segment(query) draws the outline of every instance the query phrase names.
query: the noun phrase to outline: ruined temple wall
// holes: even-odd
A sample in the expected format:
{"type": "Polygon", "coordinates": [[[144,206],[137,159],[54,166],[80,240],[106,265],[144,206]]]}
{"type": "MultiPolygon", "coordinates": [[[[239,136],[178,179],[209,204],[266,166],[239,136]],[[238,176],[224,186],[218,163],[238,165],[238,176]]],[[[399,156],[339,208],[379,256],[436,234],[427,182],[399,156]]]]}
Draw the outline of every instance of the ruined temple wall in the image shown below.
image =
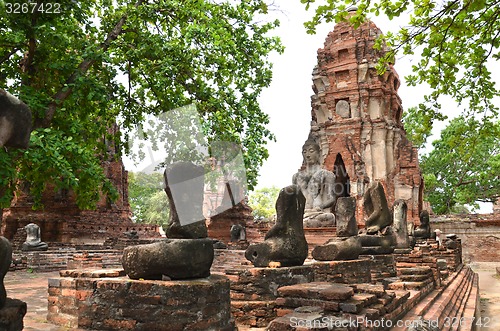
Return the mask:
{"type": "Polygon", "coordinates": [[[377,62],[386,50],[374,50],[373,46],[381,31],[370,21],[355,29],[349,23],[339,23],[327,37],[323,48],[318,50],[318,64],[313,71],[313,88],[314,94],[311,98],[312,112],[311,133],[318,141],[321,147],[324,168],[335,172],[338,167],[337,163],[340,156],[344,168],[340,170],[347,176],[351,196],[357,196],[357,221],[363,223],[362,194],[370,181],[379,180],[384,186],[390,207],[398,199],[404,199],[408,205],[408,220],[418,223],[418,216],[422,206],[422,196],[423,182],[418,163],[417,151],[408,140],[401,121],[402,113],[402,101],[397,92],[400,85],[400,80],[393,66],[389,66],[384,74],[378,75],[376,67],[377,62]]]}
{"type": "Polygon", "coordinates": [[[482,262],[495,262],[500,261],[500,215],[494,214],[475,214],[453,215],[447,215],[431,216],[431,231],[438,229],[445,235],[451,234],[455,234],[461,239],[463,250],[463,259],[465,263],[482,262]]]}
{"type": "Polygon", "coordinates": [[[123,237],[123,232],[133,230],[137,231],[141,237],[158,237],[159,233],[156,226],[136,224],[131,221],[131,210],[128,201],[128,174],[121,160],[114,160],[110,157],[102,163],[105,174],[110,180],[118,192],[118,199],[113,202],[109,201],[106,196],[101,195],[95,210],[80,210],[77,205],[74,193],[66,190],[56,190],[49,184],[42,197],[43,209],[33,210],[33,200],[29,195],[29,186],[24,187],[14,198],[10,208],[4,210],[2,222],[2,235],[11,241],[24,240],[27,237],[18,238],[20,232],[24,226],[30,223],[36,223],[40,228],[42,241],[50,242],[77,243],[85,240],[90,241],[102,241],[110,237],[123,237]]]}

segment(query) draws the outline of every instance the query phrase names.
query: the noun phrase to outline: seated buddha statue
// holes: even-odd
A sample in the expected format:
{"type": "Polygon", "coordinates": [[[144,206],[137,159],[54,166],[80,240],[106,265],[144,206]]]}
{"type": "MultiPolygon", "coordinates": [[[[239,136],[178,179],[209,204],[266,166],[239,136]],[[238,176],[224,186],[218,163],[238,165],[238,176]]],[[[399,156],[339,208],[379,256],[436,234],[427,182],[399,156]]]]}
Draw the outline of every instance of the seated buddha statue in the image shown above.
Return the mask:
{"type": "Polygon", "coordinates": [[[337,199],[335,192],[335,174],[329,170],[322,169],[319,161],[320,157],[320,147],[313,139],[309,138],[303,146],[302,151],[305,169],[300,170],[294,175],[292,180],[293,184],[298,185],[306,200],[304,216],[304,227],[322,227],[335,226],[335,215],[331,212],[334,207],[337,199]]]}

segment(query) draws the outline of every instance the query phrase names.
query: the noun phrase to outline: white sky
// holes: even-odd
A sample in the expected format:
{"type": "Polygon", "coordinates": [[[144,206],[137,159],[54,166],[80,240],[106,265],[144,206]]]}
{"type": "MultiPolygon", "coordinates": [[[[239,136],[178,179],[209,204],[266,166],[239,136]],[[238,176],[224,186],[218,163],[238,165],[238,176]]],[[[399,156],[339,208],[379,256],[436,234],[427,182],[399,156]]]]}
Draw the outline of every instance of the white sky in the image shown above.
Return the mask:
{"type": "MultiPolygon", "coordinates": [[[[335,23],[325,24],[318,27],[315,35],[308,35],[302,23],[312,16],[312,11],[305,11],[305,6],[301,4],[299,0],[275,0],[274,3],[282,10],[271,13],[281,21],[281,26],[273,31],[273,35],[279,36],[285,48],[284,54],[273,53],[270,57],[270,61],[274,64],[272,84],[262,94],[259,100],[262,110],[270,116],[270,123],[268,127],[275,135],[277,141],[269,144],[268,148],[270,156],[264,163],[260,171],[259,182],[256,188],[275,186],[281,188],[291,184],[292,175],[298,170],[302,163],[301,148],[309,133],[311,116],[312,71],[317,62],[317,49],[322,48],[328,32],[333,30],[335,23]]],[[[407,87],[404,78],[411,70],[412,58],[405,57],[396,60],[395,68],[399,75],[401,82],[401,86],[398,91],[403,103],[403,110],[417,105],[428,91],[425,87],[407,87]]],[[[396,32],[402,22],[390,21],[381,17],[371,17],[372,21],[385,33],[389,31],[396,32]]],[[[452,102],[446,108],[449,116],[461,112],[452,102]]],[[[444,126],[435,124],[435,137],[444,126]]],[[[491,212],[491,206],[481,208],[480,212],[491,212]]],[[[127,168],[131,168],[129,161],[124,160],[127,168]]]]}

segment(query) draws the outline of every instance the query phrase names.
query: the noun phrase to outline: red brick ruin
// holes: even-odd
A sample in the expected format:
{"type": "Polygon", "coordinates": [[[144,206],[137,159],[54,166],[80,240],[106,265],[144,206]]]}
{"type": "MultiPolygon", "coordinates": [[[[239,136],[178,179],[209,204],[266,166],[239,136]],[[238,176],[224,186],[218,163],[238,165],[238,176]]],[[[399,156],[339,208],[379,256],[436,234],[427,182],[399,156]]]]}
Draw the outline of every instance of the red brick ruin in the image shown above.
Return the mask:
{"type": "MultiPolygon", "coordinates": [[[[131,219],[131,211],[128,199],[128,173],[125,169],[122,160],[115,158],[116,152],[110,143],[107,156],[102,158],[102,165],[104,169],[104,173],[118,191],[118,199],[112,202],[102,194],[95,210],[80,210],[76,204],[74,192],[66,190],[55,191],[49,184],[43,195],[42,200],[44,208],[40,210],[33,210],[33,199],[28,195],[29,187],[24,183],[24,188],[13,200],[10,208],[4,209],[1,233],[16,247],[27,238],[23,227],[30,223],[37,223],[40,227],[42,240],[49,242],[70,243],[84,243],[101,242],[109,238],[117,238],[124,237],[123,232],[135,230],[141,236],[158,236],[156,225],[145,225],[133,223],[131,219]]],[[[111,130],[118,130],[118,126],[114,126],[111,130]]]]}
{"type": "Polygon", "coordinates": [[[362,197],[368,183],[375,180],[381,181],[384,186],[390,207],[398,199],[404,199],[408,206],[408,221],[418,221],[418,215],[422,208],[423,188],[423,179],[419,168],[417,148],[408,140],[401,120],[403,111],[401,98],[396,94],[401,82],[392,65],[388,66],[386,71],[382,76],[377,73],[376,66],[384,51],[372,49],[376,39],[382,33],[373,22],[366,22],[355,30],[348,22],[336,24],[333,31],[328,34],[323,48],[318,50],[318,64],[313,71],[313,83],[311,135],[319,142],[322,150],[323,168],[335,172],[337,176],[337,181],[343,189],[343,196],[357,196],[357,221],[363,223],[362,197]]]}

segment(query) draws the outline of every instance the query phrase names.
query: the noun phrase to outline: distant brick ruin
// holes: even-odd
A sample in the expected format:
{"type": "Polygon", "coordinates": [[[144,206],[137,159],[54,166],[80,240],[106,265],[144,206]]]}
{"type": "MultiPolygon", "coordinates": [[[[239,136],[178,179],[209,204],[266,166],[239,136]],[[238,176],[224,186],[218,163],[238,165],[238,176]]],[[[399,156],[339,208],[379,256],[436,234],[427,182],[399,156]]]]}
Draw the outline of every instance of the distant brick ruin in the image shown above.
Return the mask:
{"type": "MultiPolygon", "coordinates": [[[[131,219],[131,210],[128,201],[128,173],[125,169],[121,159],[115,159],[116,152],[112,144],[108,144],[108,155],[102,158],[102,165],[105,173],[118,192],[118,198],[114,203],[102,194],[95,210],[80,210],[76,204],[74,192],[66,190],[54,190],[50,183],[43,194],[42,201],[44,208],[40,210],[33,210],[33,200],[28,193],[30,187],[26,184],[22,184],[21,193],[16,194],[9,209],[4,208],[1,233],[16,247],[27,238],[23,227],[29,223],[37,223],[40,227],[42,240],[49,242],[68,243],[101,242],[109,238],[117,238],[124,237],[124,232],[135,231],[141,236],[150,237],[158,236],[157,225],[141,224],[133,223],[131,219]]],[[[117,125],[112,130],[118,130],[117,125]]]]}
{"type": "Polygon", "coordinates": [[[323,168],[336,172],[338,192],[342,196],[357,196],[357,222],[363,221],[362,196],[369,182],[379,180],[384,186],[390,207],[398,199],[404,199],[408,206],[408,220],[418,222],[418,215],[422,208],[423,188],[423,179],[419,168],[417,148],[408,140],[401,120],[403,111],[401,98],[396,94],[400,84],[398,75],[391,64],[383,75],[379,75],[375,67],[379,58],[384,54],[384,50],[374,50],[373,46],[377,37],[382,33],[373,22],[368,21],[355,30],[348,22],[339,23],[327,37],[323,48],[318,50],[318,64],[313,71],[312,119],[310,133],[317,140],[321,147],[323,168]]]}

